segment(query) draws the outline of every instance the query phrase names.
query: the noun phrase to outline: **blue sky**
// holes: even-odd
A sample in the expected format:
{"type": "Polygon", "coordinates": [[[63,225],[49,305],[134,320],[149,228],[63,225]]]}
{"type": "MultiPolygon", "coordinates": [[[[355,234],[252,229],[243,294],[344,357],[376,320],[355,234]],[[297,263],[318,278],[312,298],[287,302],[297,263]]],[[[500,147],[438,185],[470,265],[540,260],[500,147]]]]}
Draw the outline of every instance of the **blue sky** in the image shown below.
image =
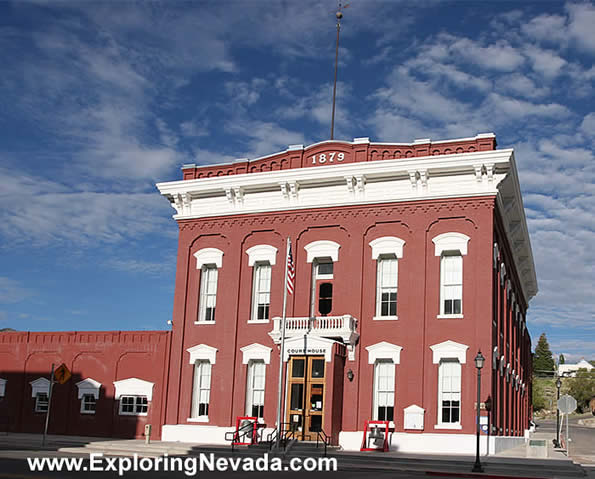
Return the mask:
{"type": "MultiPolygon", "coordinates": [[[[336,3],[332,0],[286,2],[256,0],[191,2],[0,2],[0,326],[24,330],[162,329],[171,316],[177,241],[173,210],[155,189],[154,182],[181,179],[180,164],[191,162],[202,164],[270,154],[296,143],[306,144],[328,139],[333,71],[336,3]]],[[[553,350],[571,359],[595,359],[594,283],[595,137],[595,8],[590,2],[422,1],[394,2],[354,0],[345,13],[341,39],[336,139],[368,136],[374,141],[412,141],[417,138],[448,139],[494,131],[501,148],[515,147],[541,293],[530,303],[529,324],[534,343],[545,330],[553,350]]]]}

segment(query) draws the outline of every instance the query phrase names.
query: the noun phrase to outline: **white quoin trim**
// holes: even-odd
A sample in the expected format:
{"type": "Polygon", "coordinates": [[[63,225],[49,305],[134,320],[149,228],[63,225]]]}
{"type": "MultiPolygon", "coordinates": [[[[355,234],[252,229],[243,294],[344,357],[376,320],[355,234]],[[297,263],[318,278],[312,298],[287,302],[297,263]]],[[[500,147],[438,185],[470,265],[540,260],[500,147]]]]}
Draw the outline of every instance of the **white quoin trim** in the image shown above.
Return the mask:
{"type": "Polygon", "coordinates": [[[216,354],[219,349],[204,344],[200,344],[187,349],[187,351],[190,355],[189,360],[189,364],[194,364],[198,360],[208,360],[211,364],[215,364],[216,360],[216,354]]]}
{"type": "Polygon", "coordinates": [[[82,399],[85,394],[93,395],[96,400],[99,398],[99,394],[101,383],[91,378],[87,378],[75,384],[78,389],[78,399],[82,399]]]}
{"type": "Polygon", "coordinates": [[[261,245],[256,245],[246,250],[246,254],[248,254],[249,258],[248,262],[249,266],[253,266],[257,262],[268,262],[271,266],[276,264],[276,260],[277,248],[270,245],[263,244],[261,245]]]}
{"type": "Polygon", "coordinates": [[[270,357],[272,348],[262,345],[258,343],[254,343],[243,347],[239,349],[243,352],[243,364],[248,364],[250,360],[263,360],[265,364],[270,364],[270,357]]]}
{"type": "Polygon", "coordinates": [[[449,340],[430,346],[430,348],[433,352],[433,363],[438,364],[443,359],[457,359],[461,365],[466,363],[466,352],[469,346],[449,340]]]}
{"type": "Polygon", "coordinates": [[[146,396],[148,401],[152,400],[153,389],[154,383],[137,378],[127,378],[129,379],[120,380],[113,383],[115,387],[115,399],[120,399],[121,396],[146,396]]]}
{"type": "Polygon", "coordinates": [[[400,354],[403,347],[383,341],[372,345],[365,348],[368,352],[368,363],[373,364],[379,359],[388,359],[392,360],[394,364],[400,364],[400,354]]]}
{"type": "Polygon", "coordinates": [[[369,243],[372,249],[372,259],[377,260],[380,255],[389,254],[393,254],[399,259],[403,257],[403,246],[405,245],[405,241],[397,237],[392,237],[388,236],[375,239],[369,243]]]}
{"type": "Polygon", "coordinates": [[[328,240],[318,240],[320,241],[315,241],[308,244],[304,247],[307,253],[307,262],[311,263],[317,258],[330,257],[334,263],[335,262],[338,261],[339,250],[340,246],[338,243],[328,240]]]}
{"type": "Polygon", "coordinates": [[[201,268],[205,265],[214,264],[218,268],[222,268],[222,259],[224,253],[220,250],[216,248],[205,248],[197,251],[194,255],[197,260],[197,269],[201,268]]]}
{"type": "Polygon", "coordinates": [[[468,241],[471,238],[464,234],[455,232],[447,232],[449,233],[444,233],[437,236],[432,239],[435,245],[435,256],[440,256],[445,251],[459,251],[461,255],[466,255],[468,250],[468,241]]]}
{"type": "Polygon", "coordinates": [[[4,397],[5,395],[5,391],[7,380],[2,378],[0,378],[0,397],[4,397]]]}
{"type": "Polygon", "coordinates": [[[47,379],[42,377],[30,382],[32,389],[32,397],[35,398],[38,393],[44,393],[49,395],[50,381],[47,379]]]}

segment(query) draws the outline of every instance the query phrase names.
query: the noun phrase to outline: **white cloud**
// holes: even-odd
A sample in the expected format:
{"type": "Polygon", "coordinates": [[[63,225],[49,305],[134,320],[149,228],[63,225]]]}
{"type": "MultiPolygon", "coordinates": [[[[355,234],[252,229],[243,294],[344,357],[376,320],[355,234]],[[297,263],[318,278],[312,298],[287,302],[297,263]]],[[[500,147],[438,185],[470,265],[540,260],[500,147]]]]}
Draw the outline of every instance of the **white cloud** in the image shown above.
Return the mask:
{"type": "Polygon", "coordinates": [[[563,68],[567,63],[566,61],[554,52],[550,50],[546,50],[530,46],[525,51],[526,55],[530,58],[532,64],[533,70],[549,79],[553,78],[560,74],[563,68]]]}
{"type": "Polygon", "coordinates": [[[167,223],[167,213],[174,212],[155,192],[145,193],[129,193],[81,191],[30,175],[16,174],[9,170],[0,168],[0,232],[12,245],[19,244],[47,245],[74,244],[81,245],[119,242],[126,238],[139,237],[146,234],[163,231],[167,223]],[[26,201],[15,201],[15,198],[26,198],[26,201]]]}
{"type": "Polygon", "coordinates": [[[20,282],[7,277],[0,276],[0,304],[4,304],[17,303],[22,301],[33,294],[33,292],[25,287],[20,282]]]}
{"type": "Polygon", "coordinates": [[[595,112],[592,112],[585,116],[581,124],[581,129],[587,137],[595,138],[595,112]]]}
{"type": "Polygon", "coordinates": [[[568,3],[566,7],[569,14],[569,21],[568,30],[570,35],[574,40],[578,46],[589,52],[595,53],[595,30],[592,25],[595,25],[595,5],[588,2],[582,3],[568,3]]]}

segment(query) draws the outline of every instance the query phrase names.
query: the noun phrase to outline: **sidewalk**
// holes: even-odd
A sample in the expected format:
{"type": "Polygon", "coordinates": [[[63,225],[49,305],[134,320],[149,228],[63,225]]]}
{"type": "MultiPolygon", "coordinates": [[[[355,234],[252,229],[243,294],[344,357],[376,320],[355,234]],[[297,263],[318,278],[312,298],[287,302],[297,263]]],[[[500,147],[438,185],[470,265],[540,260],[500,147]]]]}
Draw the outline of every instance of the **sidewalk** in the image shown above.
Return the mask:
{"type": "MultiPolygon", "coordinates": [[[[482,457],[481,461],[484,467],[485,473],[470,473],[475,458],[471,456],[408,454],[393,452],[383,453],[348,451],[329,451],[328,456],[337,458],[339,470],[348,471],[358,471],[370,473],[385,471],[422,471],[430,476],[479,477],[504,478],[510,477],[521,478],[581,478],[586,476],[584,470],[558,451],[547,451],[552,454],[546,459],[526,458],[524,447],[518,447],[493,456],[482,457]]],[[[146,444],[143,440],[129,439],[129,440],[67,436],[49,436],[45,447],[41,449],[41,435],[29,434],[9,434],[0,436],[0,450],[56,451],[61,455],[87,455],[93,453],[101,453],[107,456],[131,456],[135,454],[145,457],[156,457],[166,454],[170,456],[197,456],[202,453],[228,457],[232,455],[231,447],[156,441],[146,444]]],[[[272,455],[266,448],[243,447],[235,449],[233,456],[260,457],[265,453],[272,455]]],[[[322,454],[322,450],[311,449],[303,450],[298,448],[287,457],[310,457],[322,454]]]]}

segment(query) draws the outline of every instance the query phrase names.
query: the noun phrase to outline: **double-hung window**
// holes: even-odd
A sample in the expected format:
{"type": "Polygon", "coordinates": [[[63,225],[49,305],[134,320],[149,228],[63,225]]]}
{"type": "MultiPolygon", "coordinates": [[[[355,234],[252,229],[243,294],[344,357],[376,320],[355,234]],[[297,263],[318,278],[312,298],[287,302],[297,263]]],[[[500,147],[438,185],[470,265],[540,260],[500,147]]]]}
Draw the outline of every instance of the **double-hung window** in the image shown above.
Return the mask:
{"type": "Polygon", "coordinates": [[[270,298],[271,286],[271,265],[268,263],[256,263],[254,266],[252,310],[252,315],[251,319],[254,321],[264,321],[269,319],[270,298]]]}
{"type": "Polygon", "coordinates": [[[199,304],[198,322],[215,322],[215,317],[217,288],[218,270],[215,265],[204,265],[201,269],[201,280],[199,304]]]}
{"type": "Polygon", "coordinates": [[[265,374],[266,368],[264,360],[250,360],[248,365],[247,388],[247,400],[246,415],[261,418],[263,417],[264,405],[265,383],[265,374]]]}
{"type": "Polygon", "coordinates": [[[463,257],[457,252],[450,254],[446,252],[441,255],[441,289],[440,293],[441,297],[441,315],[458,315],[462,314],[462,299],[463,277],[462,266],[463,268],[463,257]]]}
{"type": "Polygon", "coordinates": [[[441,359],[439,366],[439,410],[438,421],[439,425],[460,425],[461,400],[461,365],[458,360],[452,359],[441,359]]]}
{"type": "Polygon", "coordinates": [[[380,359],[375,361],[374,370],[374,386],[373,409],[373,420],[379,420],[394,421],[394,416],[395,379],[395,365],[393,361],[388,359],[380,359]]]}
{"type": "Polygon", "coordinates": [[[119,415],[137,415],[142,416],[147,415],[148,407],[148,399],[146,396],[126,395],[122,395],[120,398],[120,406],[119,415]]]}
{"type": "Polygon", "coordinates": [[[44,392],[38,392],[35,397],[35,412],[47,412],[48,410],[48,405],[49,401],[48,398],[48,394],[44,392]]]}
{"type": "Polygon", "coordinates": [[[96,408],[96,399],[94,394],[83,394],[81,401],[81,407],[80,412],[83,414],[95,414],[96,408]]]}
{"type": "Polygon", "coordinates": [[[211,378],[211,363],[207,360],[196,360],[194,368],[194,376],[192,396],[191,414],[191,418],[208,420],[210,396],[211,378]]]}
{"type": "Polygon", "coordinates": [[[377,262],[377,284],[376,307],[376,317],[395,317],[397,314],[397,301],[398,261],[396,257],[380,256],[377,262]]]}

